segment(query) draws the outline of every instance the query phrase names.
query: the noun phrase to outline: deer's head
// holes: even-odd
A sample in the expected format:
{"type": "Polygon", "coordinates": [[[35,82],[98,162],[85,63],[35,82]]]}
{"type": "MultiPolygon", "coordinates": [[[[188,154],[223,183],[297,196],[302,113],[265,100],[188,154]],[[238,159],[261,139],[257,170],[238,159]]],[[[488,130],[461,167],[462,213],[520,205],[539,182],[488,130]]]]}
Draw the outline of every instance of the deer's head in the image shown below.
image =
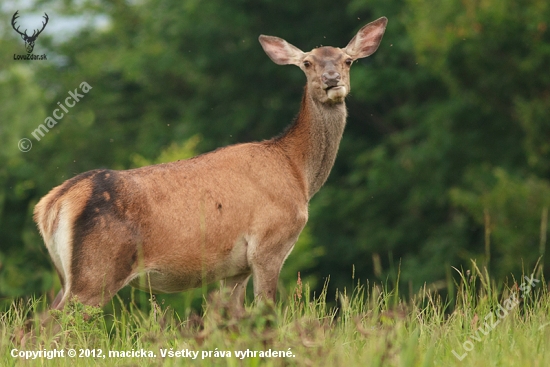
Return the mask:
{"type": "Polygon", "coordinates": [[[308,82],[307,86],[310,94],[314,99],[322,103],[342,103],[350,90],[349,71],[352,64],[355,60],[369,56],[376,51],[380,43],[387,24],[387,18],[383,17],[362,27],[345,48],[325,47],[316,48],[309,52],[304,52],[279,37],[260,35],[259,40],[264,50],[271,59],[279,65],[292,64],[299,66],[305,72],[308,82]]]}
{"type": "Polygon", "coordinates": [[[24,40],[27,53],[32,53],[36,39],[44,29],[49,19],[48,15],[45,13],[44,17],[46,22],[42,22],[43,25],[41,30],[36,29],[31,36],[27,35],[27,29],[23,33],[19,31],[19,25],[16,29],[16,21],[19,16],[17,10],[12,18],[11,24],[13,28],[21,37],[24,40]]]}

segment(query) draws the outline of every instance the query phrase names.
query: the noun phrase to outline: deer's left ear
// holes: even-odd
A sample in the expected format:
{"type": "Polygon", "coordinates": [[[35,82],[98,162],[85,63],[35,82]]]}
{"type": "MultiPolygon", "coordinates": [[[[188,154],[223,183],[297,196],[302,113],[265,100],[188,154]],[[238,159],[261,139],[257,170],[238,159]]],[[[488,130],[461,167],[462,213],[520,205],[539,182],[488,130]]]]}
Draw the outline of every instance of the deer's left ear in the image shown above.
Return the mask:
{"type": "Polygon", "coordinates": [[[291,64],[297,65],[299,66],[304,55],[304,52],[294,46],[283,39],[276,37],[270,36],[260,35],[259,40],[263,48],[266,53],[275,63],[280,65],[291,64]]]}
{"type": "Polygon", "coordinates": [[[345,48],[344,51],[355,60],[356,59],[367,57],[374,53],[377,49],[383,37],[386,27],[388,21],[386,17],[382,17],[362,27],[345,48]]]}

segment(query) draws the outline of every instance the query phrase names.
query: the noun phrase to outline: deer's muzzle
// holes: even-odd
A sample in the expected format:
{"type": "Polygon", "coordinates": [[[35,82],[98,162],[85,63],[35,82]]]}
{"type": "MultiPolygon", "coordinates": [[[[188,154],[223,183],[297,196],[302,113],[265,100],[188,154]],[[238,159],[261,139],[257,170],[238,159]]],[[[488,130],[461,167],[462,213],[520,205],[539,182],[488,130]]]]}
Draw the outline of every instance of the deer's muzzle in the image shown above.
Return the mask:
{"type": "Polygon", "coordinates": [[[333,70],[330,70],[330,71],[323,73],[321,77],[323,84],[326,85],[325,89],[326,89],[338,86],[338,82],[339,83],[341,78],[340,74],[333,70]]]}

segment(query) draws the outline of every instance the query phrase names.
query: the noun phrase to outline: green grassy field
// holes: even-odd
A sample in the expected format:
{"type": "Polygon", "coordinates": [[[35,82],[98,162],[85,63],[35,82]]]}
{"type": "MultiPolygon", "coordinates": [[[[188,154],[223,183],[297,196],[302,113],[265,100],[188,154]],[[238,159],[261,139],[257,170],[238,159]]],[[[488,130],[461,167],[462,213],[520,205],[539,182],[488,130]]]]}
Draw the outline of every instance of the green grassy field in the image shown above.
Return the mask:
{"type": "Polygon", "coordinates": [[[249,305],[245,315],[237,319],[228,315],[225,297],[216,294],[206,303],[201,317],[192,313],[180,317],[170,307],[158,303],[152,298],[146,311],[132,303],[124,306],[118,297],[113,301],[115,313],[71,303],[65,311],[53,314],[62,330],[54,335],[43,332],[24,346],[14,342],[13,334],[18,336],[27,318],[43,306],[43,301],[36,299],[26,302],[16,301],[0,316],[0,366],[171,366],[188,365],[221,366],[517,366],[550,366],[550,297],[546,280],[537,278],[537,272],[511,281],[509,287],[490,279],[486,271],[480,270],[473,264],[472,270],[461,274],[446,300],[426,287],[405,302],[396,291],[379,285],[357,285],[352,293],[344,291],[337,294],[338,306],[327,306],[327,299],[335,299],[325,292],[310,299],[307,285],[298,284],[286,299],[276,305],[263,304],[249,305]]]}

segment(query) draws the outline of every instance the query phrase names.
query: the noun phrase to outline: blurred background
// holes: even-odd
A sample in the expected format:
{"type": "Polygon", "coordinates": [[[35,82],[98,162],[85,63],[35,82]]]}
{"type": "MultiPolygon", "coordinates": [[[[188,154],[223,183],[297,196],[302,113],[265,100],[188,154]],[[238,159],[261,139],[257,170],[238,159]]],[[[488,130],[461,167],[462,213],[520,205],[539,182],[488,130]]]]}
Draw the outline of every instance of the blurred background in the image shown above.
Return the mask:
{"type": "Polygon", "coordinates": [[[350,1],[210,0],[65,0],[61,1],[3,1],[0,14],[0,302],[33,295],[52,294],[60,286],[31,215],[36,202],[53,187],[78,174],[96,168],[125,169],[192,156],[228,144],[267,139],[283,131],[298,111],[305,76],[297,67],[275,65],[264,53],[257,40],[260,34],[280,36],[305,51],[321,45],[344,47],[360,27],[381,16],[389,17],[388,29],[376,54],[353,65],[351,73],[352,90],[348,100],[349,119],[334,169],[326,185],[311,201],[309,223],[283,269],[281,289],[295,285],[298,271],[318,291],[329,277],[331,290],[367,281],[397,284],[409,295],[425,285],[445,291],[459,274],[454,270],[468,267],[472,258],[498,280],[531,271],[539,256],[548,269],[546,250],[550,199],[550,3],[546,0],[354,0],[350,1]],[[11,26],[11,18],[18,9],[20,30],[40,28],[46,11],[50,21],[37,40],[33,54],[47,54],[47,61],[15,61],[13,54],[26,54],[24,42],[11,26]],[[31,135],[74,90],[85,96],[38,141],[31,135]],[[17,141],[26,137],[34,144],[29,152],[20,152],[17,141]],[[93,88],[82,94],[81,82],[93,88]]]}

